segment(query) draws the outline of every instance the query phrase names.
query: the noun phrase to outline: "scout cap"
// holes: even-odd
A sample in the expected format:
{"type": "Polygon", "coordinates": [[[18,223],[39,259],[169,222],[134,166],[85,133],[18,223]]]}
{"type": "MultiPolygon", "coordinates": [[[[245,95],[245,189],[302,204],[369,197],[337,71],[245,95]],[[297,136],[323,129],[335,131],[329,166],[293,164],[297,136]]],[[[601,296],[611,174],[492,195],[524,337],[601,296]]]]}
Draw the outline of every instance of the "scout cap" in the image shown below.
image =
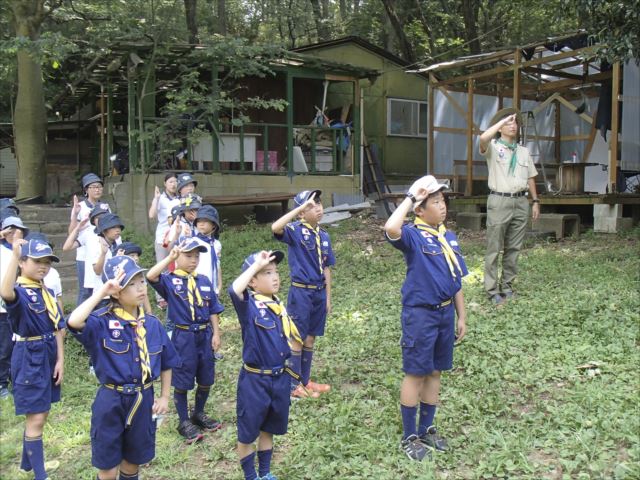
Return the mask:
{"type": "Polygon", "coordinates": [[[9,216],[2,221],[1,228],[3,230],[11,227],[20,229],[23,233],[23,237],[29,236],[29,230],[24,224],[20,218],[16,216],[9,216]]]}
{"type": "Polygon", "coordinates": [[[317,201],[320,197],[322,193],[321,190],[306,190],[297,194],[294,198],[294,202],[296,206],[300,206],[304,204],[310,197],[311,195],[315,193],[315,200],[317,201]]]}
{"type": "Polygon", "coordinates": [[[21,257],[28,257],[33,259],[50,258],[54,262],[59,262],[59,258],[53,254],[52,248],[49,244],[38,239],[32,239],[23,244],[21,250],[21,257]]]}
{"type": "MultiPolygon", "coordinates": [[[[256,260],[259,256],[261,252],[255,252],[246,257],[242,265],[242,272],[246,271],[250,266],[254,264],[256,260]]],[[[277,250],[271,251],[271,256],[275,257],[273,261],[274,263],[279,264],[283,260],[285,255],[283,251],[277,250]]]]}
{"type": "Polygon", "coordinates": [[[116,214],[108,213],[103,216],[98,225],[95,229],[95,233],[99,235],[104,233],[108,229],[119,226],[123,231],[125,227],[120,219],[116,214]]]}
{"type": "Polygon", "coordinates": [[[194,238],[186,238],[184,245],[178,245],[182,253],[190,252],[197,249],[201,253],[207,252],[207,247],[203,245],[197,240],[194,238]]]}
{"type": "Polygon", "coordinates": [[[178,175],[177,180],[178,178],[178,183],[177,187],[178,189],[178,193],[184,187],[191,183],[193,183],[194,187],[196,187],[198,182],[196,181],[190,173],[182,173],[178,175]]]}
{"type": "Polygon", "coordinates": [[[104,185],[103,181],[100,177],[93,173],[89,173],[85,175],[84,175],[81,180],[82,182],[82,186],[83,190],[86,190],[88,186],[94,183],[101,183],[99,184],[104,185]]]}
{"type": "MultiPolygon", "coordinates": [[[[511,115],[515,114],[517,119],[518,125],[521,126],[522,124],[522,118],[521,114],[519,110],[513,107],[507,107],[509,108],[504,108],[498,111],[492,118],[490,122],[489,127],[495,125],[499,121],[504,118],[511,115]]],[[[495,135],[499,135],[499,132],[495,135]]]]}
{"type": "Polygon", "coordinates": [[[101,278],[104,283],[117,277],[120,271],[124,271],[125,275],[120,284],[123,288],[126,287],[133,277],[139,273],[147,270],[140,267],[133,258],[124,255],[109,258],[105,263],[101,278]]]}

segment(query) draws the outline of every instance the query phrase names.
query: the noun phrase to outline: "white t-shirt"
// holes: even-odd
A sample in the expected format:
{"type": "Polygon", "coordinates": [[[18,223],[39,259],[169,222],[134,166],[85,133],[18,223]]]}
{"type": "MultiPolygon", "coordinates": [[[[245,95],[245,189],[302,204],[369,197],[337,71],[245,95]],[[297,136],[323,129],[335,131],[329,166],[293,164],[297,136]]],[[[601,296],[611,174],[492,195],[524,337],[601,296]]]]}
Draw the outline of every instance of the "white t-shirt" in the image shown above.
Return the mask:
{"type": "Polygon", "coordinates": [[[158,222],[155,237],[155,243],[162,245],[165,233],[169,229],[168,218],[170,215],[173,207],[180,204],[180,198],[169,198],[165,192],[163,192],[158,199],[157,208],[157,216],[158,222]]]}
{"type": "MultiPolygon", "coordinates": [[[[82,242],[82,238],[86,233],[88,229],[93,229],[94,227],[88,221],[83,228],[79,231],[77,239],[80,246],[76,250],[76,261],[85,261],[86,247],[85,249],[86,242],[82,242]]],[[[80,210],[76,218],[78,222],[87,217],[90,213],[94,205],[89,203],[87,199],[80,201],[80,210]]]]}
{"type": "Polygon", "coordinates": [[[58,271],[53,267],[51,267],[48,273],[44,278],[44,283],[47,288],[53,291],[54,295],[56,299],[62,295],[62,288],[60,276],[58,271]]]}
{"type": "MultiPolygon", "coordinates": [[[[87,245],[86,256],[86,260],[85,277],[85,288],[91,288],[96,289],[102,287],[103,283],[100,275],[96,274],[93,269],[93,265],[97,263],[102,251],[101,246],[101,240],[100,236],[96,235],[94,236],[87,245]],[[91,282],[89,285],[87,276],[90,276],[91,282]]],[[[108,249],[105,255],[105,262],[113,256],[110,248],[108,249]]],[[[115,242],[118,246],[122,241],[120,237],[115,242]]]]}
{"type": "Polygon", "coordinates": [[[210,248],[212,248],[210,244],[195,236],[199,243],[207,248],[207,252],[201,252],[200,254],[198,266],[196,269],[197,274],[206,276],[211,282],[216,293],[218,295],[220,291],[220,287],[218,284],[218,272],[220,268],[221,243],[217,240],[214,241],[214,250],[217,257],[216,266],[212,265],[210,248]]]}

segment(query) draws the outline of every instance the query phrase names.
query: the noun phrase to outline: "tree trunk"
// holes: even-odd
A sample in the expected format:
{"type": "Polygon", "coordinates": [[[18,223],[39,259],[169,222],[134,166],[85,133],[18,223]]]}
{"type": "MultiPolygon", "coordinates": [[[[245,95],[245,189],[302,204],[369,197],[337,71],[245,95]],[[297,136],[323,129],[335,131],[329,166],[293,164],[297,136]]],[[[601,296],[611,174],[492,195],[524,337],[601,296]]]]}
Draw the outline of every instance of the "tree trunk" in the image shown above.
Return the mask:
{"type": "Polygon", "coordinates": [[[316,27],[318,41],[328,40],[329,36],[329,33],[324,21],[323,10],[321,5],[320,0],[310,0],[316,27]]]}
{"type": "MultiPolygon", "coordinates": [[[[46,197],[46,159],[47,123],[41,66],[39,60],[31,56],[27,49],[19,49],[17,53],[17,95],[14,113],[14,139],[18,170],[18,183],[17,198],[27,198],[41,196],[46,197]]],[[[40,35],[40,28],[45,15],[44,8],[44,0],[25,2],[14,0],[12,6],[17,37],[23,37],[33,41],[37,40],[40,35]]]]}
{"type": "Polygon", "coordinates": [[[199,43],[198,33],[198,29],[196,19],[197,0],[184,0],[185,11],[187,28],[189,31],[189,44],[195,44],[199,43]]]}
{"type": "Polygon", "coordinates": [[[216,33],[225,36],[227,35],[226,6],[226,0],[217,0],[217,14],[216,33]]]}
{"type": "Polygon", "coordinates": [[[479,9],[479,2],[476,0],[463,0],[462,3],[464,26],[465,24],[465,39],[468,43],[470,53],[475,55],[481,53],[481,49],[480,42],[478,38],[478,32],[477,25],[479,9]]]}
{"type": "Polygon", "coordinates": [[[415,54],[411,45],[404,32],[403,26],[395,10],[395,0],[382,0],[386,12],[392,27],[399,43],[400,50],[404,59],[410,62],[415,62],[415,54]]]}

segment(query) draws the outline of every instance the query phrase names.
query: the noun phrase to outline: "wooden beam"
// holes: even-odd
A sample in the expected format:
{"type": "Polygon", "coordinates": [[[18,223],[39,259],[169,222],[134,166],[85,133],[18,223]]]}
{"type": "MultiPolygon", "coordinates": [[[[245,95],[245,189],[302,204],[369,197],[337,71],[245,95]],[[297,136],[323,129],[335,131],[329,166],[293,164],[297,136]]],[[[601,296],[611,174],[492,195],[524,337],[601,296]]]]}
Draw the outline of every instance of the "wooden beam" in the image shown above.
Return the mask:
{"type": "Polygon", "coordinates": [[[547,56],[530,60],[522,63],[521,66],[524,67],[528,67],[563,59],[569,57],[581,55],[590,56],[595,53],[596,47],[594,46],[590,46],[582,48],[559,53],[555,55],[547,56]]]}
{"type": "Polygon", "coordinates": [[[466,80],[481,78],[497,74],[498,73],[510,71],[514,70],[514,65],[510,65],[508,66],[498,67],[473,73],[444,80],[437,82],[436,86],[448,85],[468,81],[466,80]]]}
{"type": "Polygon", "coordinates": [[[584,140],[588,140],[590,135],[588,134],[581,134],[579,135],[571,135],[561,136],[561,141],[567,141],[584,140]]]}
{"type": "Polygon", "coordinates": [[[555,159],[557,163],[562,163],[561,160],[561,113],[560,104],[558,100],[554,100],[555,108],[554,133],[554,147],[555,159]]]}
{"type": "MultiPolygon", "coordinates": [[[[594,144],[597,130],[595,122],[592,122],[591,128],[588,141],[583,155],[583,159],[584,163],[589,162],[589,158],[594,144]]],[[[597,110],[594,114],[594,118],[597,118],[597,110]]]]}
{"type": "MultiPolygon", "coordinates": [[[[461,107],[461,106],[449,93],[445,87],[444,87],[440,89],[441,93],[446,97],[454,108],[463,118],[467,118],[467,111],[461,107]]],[[[478,126],[474,124],[475,129],[476,128],[480,128],[478,126]]],[[[467,92],[468,94],[468,90],[467,88],[467,92]]]]}
{"type": "Polygon", "coordinates": [[[607,71],[605,72],[597,73],[578,80],[574,79],[568,79],[549,82],[545,84],[540,86],[540,91],[560,91],[572,86],[583,84],[588,84],[602,81],[611,77],[611,71],[607,71]]]}
{"type": "Polygon", "coordinates": [[[468,82],[467,103],[467,169],[466,176],[465,195],[472,195],[473,173],[473,131],[474,127],[473,118],[474,92],[474,80],[470,79],[468,82]]]}
{"type": "MultiPolygon", "coordinates": [[[[445,133],[460,134],[466,134],[469,130],[466,128],[445,127],[443,126],[434,126],[434,131],[445,133]]],[[[473,130],[475,134],[480,134],[482,133],[480,129],[478,128],[474,128],[474,130],[473,130]]]]}
{"type": "MultiPolygon", "coordinates": [[[[570,110],[575,113],[578,107],[573,104],[561,96],[557,97],[558,102],[559,102],[570,110]]],[[[583,113],[579,114],[580,118],[591,124],[593,124],[593,118],[583,112],[583,113]]]]}
{"type": "Polygon", "coordinates": [[[511,105],[520,111],[520,82],[521,80],[520,75],[520,71],[521,53],[520,49],[516,49],[514,53],[514,65],[513,90],[513,105],[511,105]]]}
{"type": "Polygon", "coordinates": [[[617,179],[618,155],[619,145],[618,141],[619,127],[619,99],[621,70],[619,62],[615,62],[612,67],[612,96],[611,119],[611,136],[609,169],[609,192],[614,194],[617,190],[617,179]]]}
{"type": "Polygon", "coordinates": [[[534,73],[542,75],[542,74],[547,75],[563,78],[582,80],[583,76],[581,75],[573,74],[560,71],[555,71],[537,67],[526,67],[522,69],[528,73],[534,73]]]}
{"type": "Polygon", "coordinates": [[[434,170],[434,117],[435,87],[434,85],[438,79],[431,73],[429,74],[428,97],[428,146],[428,173],[433,172],[434,170]]]}
{"type": "Polygon", "coordinates": [[[550,69],[555,70],[560,70],[571,67],[579,65],[585,62],[581,59],[576,59],[578,60],[573,60],[566,62],[558,64],[551,64],[545,63],[545,65],[548,65],[550,69]]]}

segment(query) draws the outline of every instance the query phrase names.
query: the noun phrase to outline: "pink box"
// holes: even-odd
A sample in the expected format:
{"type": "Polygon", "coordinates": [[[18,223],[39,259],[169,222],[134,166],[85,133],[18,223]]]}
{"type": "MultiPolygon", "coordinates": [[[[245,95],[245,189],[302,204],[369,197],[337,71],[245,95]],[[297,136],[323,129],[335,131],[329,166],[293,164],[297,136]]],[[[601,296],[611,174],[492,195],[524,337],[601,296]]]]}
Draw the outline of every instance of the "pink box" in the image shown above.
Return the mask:
{"type": "MultiPolygon", "coordinates": [[[[273,172],[278,172],[278,166],[277,151],[268,151],[268,160],[267,167],[268,171],[273,172]]],[[[255,171],[264,171],[264,150],[256,150],[256,164],[255,171]]]]}

